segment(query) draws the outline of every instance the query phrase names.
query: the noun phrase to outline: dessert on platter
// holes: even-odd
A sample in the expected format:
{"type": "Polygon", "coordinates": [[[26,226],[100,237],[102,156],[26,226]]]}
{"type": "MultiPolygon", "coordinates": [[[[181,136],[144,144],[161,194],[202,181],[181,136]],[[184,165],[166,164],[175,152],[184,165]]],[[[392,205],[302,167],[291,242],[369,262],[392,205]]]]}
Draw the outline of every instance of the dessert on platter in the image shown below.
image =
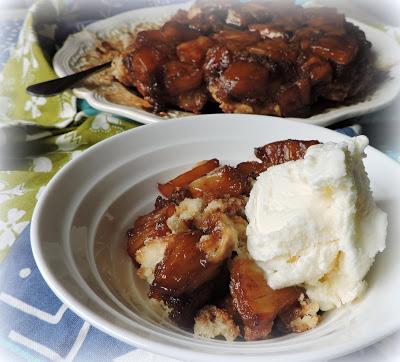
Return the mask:
{"type": "Polygon", "coordinates": [[[368,138],[361,136],[339,144],[292,140],[278,141],[255,149],[255,154],[259,161],[245,161],[235,166],[223,165],[216,159],[200,162],[190,170],[167,182],[157,185],[161,195],[156,199],[154,210],[136,219],[128,234],[127,250],[135,267],[135,272],[149,284],[148,297],[161,305],[176,324],[201,336],[211,338],[222,337],[229,341],[240,340],[258,340],[288,333],[300,333],[316,327],[321,320],[324,312],[352,302],[361,297],[366,288],[365,277],[377,253],[385,249],[387,216],[374,202],[363,163],[364,150],[368,143],[368,138]]]}
{"type": "Polygon", "coordinates": [[[376,70],[371,45],[361,30],[333,8],[304,8],[289,1],[253,1],[247,2],[216,0],[198,0],[187,10],[180,10],[168,21],[163,24],[144,25],[130,32],[115,33],[108,39],[99,39],[94,50],[85,57],[84,68],[113,59],[113,70],[93,76],[85,85],[90,88],[103,88],[107,99],[118,104],[135,106],[162,115],[173,109],[193,113],[245,113],[304,118],[323,112],[328,107],[356,103],[369,95],[381,74],[376,70]]]}

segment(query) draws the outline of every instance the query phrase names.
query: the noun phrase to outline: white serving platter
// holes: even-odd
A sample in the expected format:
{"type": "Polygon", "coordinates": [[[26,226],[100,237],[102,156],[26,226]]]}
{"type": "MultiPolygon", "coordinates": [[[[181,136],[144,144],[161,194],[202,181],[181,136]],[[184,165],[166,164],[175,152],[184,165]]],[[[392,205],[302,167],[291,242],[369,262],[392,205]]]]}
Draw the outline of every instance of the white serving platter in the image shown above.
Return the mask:
{"type": "MultiPolygon", "coordinates": [[[[393,101],[400,92],[400,47],[396,40],[383,31],[352,19],[348,18],[348,20],[361,28],[365,33],[367,38],[373,45],[373,49],[376,55],[378,68],[388,72],[388,76],[379,86],[377,90],[364,101],[353,105],[336,107],[325,111],[309,118],[288,118],[311,124],[326,126],[341,120],[366,114],[381,109],[393,101]]],[[[132,29],[142,24],[162,24],[180,9],[189,7],[191,2],[183,4],[147,8],[126,12],[91,24],[84,30],[68,37],[64,44],[56,54],[53,60],[54,69],[59,77],[69,75],[77,71],[78,64],[82,56],[94,47],[95,35],[104,37],[124,29],[132,29]]],[[[76,88],[73,93],[79,98],[85,99],[93,108],[121,116],[146,124],[158,122],[164,118],[137,107],[125,106],[110,102],[97,92],[86,88],[76,88]]],[[[187,117],[190,113],[175,110],[168,113],[167,118],[187,117]]]]}

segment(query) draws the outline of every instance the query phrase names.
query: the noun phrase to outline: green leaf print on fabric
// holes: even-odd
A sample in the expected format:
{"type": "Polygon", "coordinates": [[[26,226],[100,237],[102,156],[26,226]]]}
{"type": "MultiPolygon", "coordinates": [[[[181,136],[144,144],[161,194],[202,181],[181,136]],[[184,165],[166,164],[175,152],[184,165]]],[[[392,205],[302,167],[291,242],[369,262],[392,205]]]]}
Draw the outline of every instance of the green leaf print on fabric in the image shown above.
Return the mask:
{"type": "Polygon", "coordinates": [[[16,48],[6,64],[0,77],[0,128],[0,147],[6,147],[6,152],[0,153],[0,261],[4,259],[21,231],[30,221],[36,202],[55,173],[89,147],[107,138],[137,126],[135,122],[117,118],[109,114],[89,112],[87,114],[77,109],[77,101],[70,91],[53,97],[33,97],[28,95],[25,90],[28,85],[57,77],[39,44],[36,24],[41,19],[40,29],[42,36],[44,28],[50,36],[55,25],[51,23],[62,8],[64,2],[43,0],[32,6],[26,17],[16,48]],[[48,25],[42,22],[49,21],[48,25]]]}
{"type": "Polygon", "coordinates": [[[35,5],[28,13],[21,31],[17,46],[9,60],[4,67],[2,77],[3,79],[0,86],[0,95],[10,99],[7,117],[0,120],[1,123],[22,124],[33,124],[45,127],[55,127],[62,128],[73,122],[76,111],[76,100],[71,92],[64,92],[63,94],[52,97],[36,97],[28,95],[25,91],[26,87],[34,83],[56,78],[56,74],[40,48],[34,26],[35,10],[39,8],[35,5]]]}

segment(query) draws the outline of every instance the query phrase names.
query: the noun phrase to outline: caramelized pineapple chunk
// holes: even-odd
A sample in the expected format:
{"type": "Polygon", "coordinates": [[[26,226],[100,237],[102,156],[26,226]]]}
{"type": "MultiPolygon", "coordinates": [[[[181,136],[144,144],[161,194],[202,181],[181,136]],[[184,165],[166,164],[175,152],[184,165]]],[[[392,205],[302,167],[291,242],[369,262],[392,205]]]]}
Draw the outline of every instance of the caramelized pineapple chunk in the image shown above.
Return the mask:
{"type": "Polygon", "coordinates": [[[126,67],[132,70],[133,74],[137,81],[144,83],[150,87],[156,76],[159,71],[168,58],[168,54],[155,47],[142,47],[133,53],[129,53],[123,60],[127,62],[126,67]]]}
{"type": "Polygon", "coordinates": [[[185,24],[180,23],[176,21],[168,21],[162,26],[161,31],[164,36],[169,42],[177,44],[187,41],[195,39],[201,35],[199,32],[190,28],[185,24]]]}
{"type": "Polygon", "coordinates": [[[248,52],[259,55],[264,55],[276,62],[295,62],[297,57],[297,50],[290,46],[288,42],[281,38],[277,38],[273,39],[268,39],[248,47],[248,52]]]}
{"type": "Polygon", "coordinates": [[[193,197],[201,197],[209,201],[213,199],[221,198],[230,196],[231,197],[237,197],[243,194],[247,186],[247,181],[241,173],[236,169],[230,166],[224,166],[206,175],[191,182],[188,188],[193,197]]]}
{"type": "Polygon", "coordinates": [[[234,305],[242,320],[244,325],[244,336],[245,340],[255,340],[265,338],[271,331],[275,319],[280,311],[296,302],[303,290],[298,287],[292,287],[275,290],[269,287],[262,271],[253,260],[246,258],[236,257],[233,261],[230,267],[231,276],[230,289],[234,305]]]}
{"type": "Polygon", "coordinates": [[[228,67],[223,74],[222,81],[224,88],[228,95],[237,99],[246,99],[251,98],[263,100],[267,95],[268,91],[268,80],[269,76],[267,68],[259,64],[246,62],[234,62],[228,67]]]}
{"type": "Polygon", "coordinates": [[[164,82],[165,88],[168,94],[172,96],[177,96],[193,90],[198,88],[202,84],[203,78],[203,74],[201,69],[197,68],[192,65],[173,60],[165,64],[163,70],[164,82]]]}
{"type": "Polygon", "coordinates": [[[164,294],[178,296],[192,292],[203,284],[212,279],[219,273],[221,264],[209,263],[206,259],[205,253],[201,252],[197,245],[202,235],[201,231],[194,231],[168,235],[163,239],[167,241],[167,246],[163,260],[157,264],[154,273],[154,280],[150,288],[150,294],[158,300],[164,294]]]}
{"type": "Polygon", "coordinates": [[[175,204],[170,203],[162,208],[154,210],[147,214],[139,217],[134,223],[134,227],[127,231],[128,238],[127,249],[128,253],[135,262],[137,262],[136,255],[137,250],[143,246],[146,239],[155,238],[164,236],[170,232],[166,222],[169,217],[175,212],[175,204]]]}
{"type": "Polygon", "coordinates": [[[331,82],[333,72],[332,67],[328,61],[325,61],[318,57],[312,56],[301,66],[301,70],[303,71],[305,75],[308,74],[312,85],[314,85],[323,82],[331,82]]]}
{"type": "Polygon", "coordinates": [[[212,160],[205,161],[197,165],[193,169],[182,174],[164,184],[158,184],[158,188],[161,194],[168,198],[176,191],[188,185],[195,180],[205,175],[211,171],[219,167],[219,161],[216,159],[210,159],[212,160]]]}
{"type": "Polygon", "coordinates": [[[197,39],[182,43],[178,45],[176,50],[178,58],[181,62],[186,63],[198,65],[202,64],[205,58],[208,49],[212,47],[214,43],[212,39],[204,36],[197,37],[197,39]]]}
{"type": "Polygon", "coordinates": [[[277,141],[255,149],[255,153],[256,157],[260,159],[264,164],[271,165],[277,165],[286,162],[303,158],[308,148],[313,145],[319,144],[319,142],[315,140],[308,141],[290,140],[283,141],[277,141]]]}
{"type": "Polygon", "coordinates": [[[224,30],[213,36],[220,43],[226,45],[228,49],[233,50],[238,50],[243,49],[247,46],[256,43],[261,40],[261,35],[257,32],[248,31],[230,30],[224,30]]]}
{"type": "Polygon", "coordinates": [[[268,164],[263,163],[255,161],[246,161],[248,162],[243,162],[237,165],[237,169],[243,174],[251,178],[256,179],[259,174],[263,172],[268,168],[268,164]]]}
{"type": "Polygon", "coordinates": [[[150,297],[158,297],[169,307],[169,317],[181,327],[193,332],[193,328],[195,321],[195,315],[204,305],[211,303],[215,300],[218,300],[229,294],[229,272],[225,262],[219,269],[218,273],[215,277],[203,284],[194,291],[178,296],[171,294],[164,294],[155,296],[150,289],[150,297]]]}
{"type": "Polygon", "coordinates": [[[342,65],[346,65],[350,63],[356,56],[358,51],[358,47],[357,42],[354,37],[346,36],[326,36],[321,38],[313,44],[311,46],[312,51],[323,58],[330,60],[338,64],[342,65]]]}

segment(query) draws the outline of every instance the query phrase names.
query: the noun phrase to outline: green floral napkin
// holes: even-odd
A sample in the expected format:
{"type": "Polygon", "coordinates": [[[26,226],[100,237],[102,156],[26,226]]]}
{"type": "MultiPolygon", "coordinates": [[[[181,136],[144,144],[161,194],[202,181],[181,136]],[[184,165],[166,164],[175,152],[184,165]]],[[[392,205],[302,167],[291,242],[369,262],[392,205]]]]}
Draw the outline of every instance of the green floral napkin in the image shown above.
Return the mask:
{"type": "Polygon", "coordinates": [[[54,174],[65,164],[78,156],[81,152],[97,142],[136,126],[136,123],[114,117],[110,114],[87,112],[77,109],[77,101],[70,91],[50,98],[28,96],[25,90],[28,85],[56,77],[48,57],[39,45],[38,24],[40,19],[40,35],[52,42],[54,35],[54,24],[46,23],[46,19],[54,19],[61,10],[64,3],[60,1],[46,1],[42,0],[30,8],[26,18],[15,50],[6,64],[0,77],[0,240],[0,261],[4,258],[19,234],[28,223],[38,197],[54,174]]]}

